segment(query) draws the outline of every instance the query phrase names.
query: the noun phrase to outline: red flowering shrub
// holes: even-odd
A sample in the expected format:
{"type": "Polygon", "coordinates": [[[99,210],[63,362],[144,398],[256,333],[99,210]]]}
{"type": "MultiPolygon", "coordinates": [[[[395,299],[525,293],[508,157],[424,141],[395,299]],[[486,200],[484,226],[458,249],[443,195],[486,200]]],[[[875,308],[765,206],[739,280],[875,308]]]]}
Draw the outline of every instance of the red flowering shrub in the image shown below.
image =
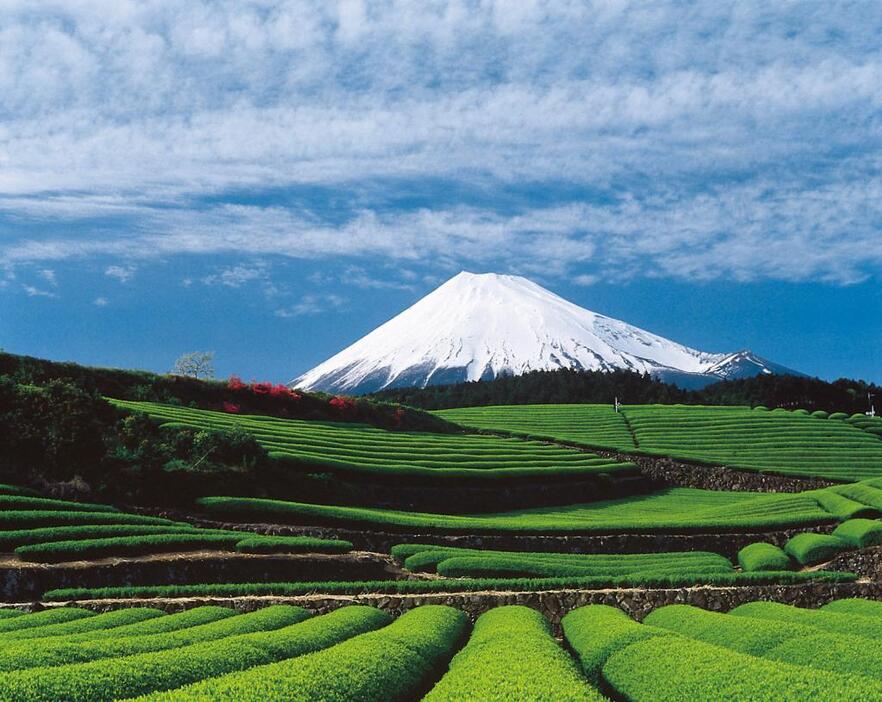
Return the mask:
{"type": "Polygon", "coordinates": [[[329,405],[344,414],[355,410],[356,406],[355,401],[350,398],[337,396],[330,399],[329,401],[329,405]]]}
{"type": "Polygon", "coordinates": [[[289,397],[292,393],[290,388],[283,384],[275,384],[270,389],[269,394],[274,397],[289,397]]]}
{"type": "Polygon", "coordinates": [[[235,391],[244,389],[248,386],[238,376],[232,375],[228,381],[228,389],[235,391]]]}
{"type": "Polygon", "coordinates": [[[233,413],[238,413],[240,410],[240,406],[231,402],[224,401],[223,406],[224,412],[233,413]]]}
{"type": "Polygon", "coordinates": [[[273,388],[272,384],[268,382],[252,382],[251,387],[252,392],[256,394],[270,394],[273,388]]]}

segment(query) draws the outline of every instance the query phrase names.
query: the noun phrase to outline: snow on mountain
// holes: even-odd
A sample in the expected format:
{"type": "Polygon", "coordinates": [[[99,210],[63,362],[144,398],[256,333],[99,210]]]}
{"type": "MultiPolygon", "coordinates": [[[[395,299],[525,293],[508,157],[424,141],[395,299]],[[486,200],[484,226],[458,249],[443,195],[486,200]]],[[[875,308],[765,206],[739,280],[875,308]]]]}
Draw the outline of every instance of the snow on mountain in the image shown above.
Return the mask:
{"type": "Polygon", "coordinates": [[[401,313],[323,363],[291,382],[292,386],[304,389],[353,394],[362,394],[390,387],[421,386],[487,379],[537,370],[571,369],[594,370],[627,369],[647,373],[692,388],[717,380],[775,372],[791,372],[744,350],[733,354],[702,352],[578,306],[521,276],[461,272],[401,313]]]}

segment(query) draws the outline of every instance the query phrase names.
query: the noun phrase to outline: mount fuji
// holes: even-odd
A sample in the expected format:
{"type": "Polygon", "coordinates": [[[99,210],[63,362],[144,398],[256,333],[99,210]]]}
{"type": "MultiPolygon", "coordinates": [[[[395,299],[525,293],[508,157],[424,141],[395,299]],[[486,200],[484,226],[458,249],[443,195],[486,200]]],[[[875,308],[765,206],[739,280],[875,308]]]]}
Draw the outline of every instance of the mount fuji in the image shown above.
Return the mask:
{"type": "Polygon", "coordinates": [[[318,366],[291,382],[292,388],[358,395],[389,388],[446,384],[487,379],[539,370],[631,370],[694,389],[721,380],[776,373],[802,375],[744,350],[733,353],[701,352],[615,319],[587,310],[520,276],[461,272],[406,310],[318,366]]]}

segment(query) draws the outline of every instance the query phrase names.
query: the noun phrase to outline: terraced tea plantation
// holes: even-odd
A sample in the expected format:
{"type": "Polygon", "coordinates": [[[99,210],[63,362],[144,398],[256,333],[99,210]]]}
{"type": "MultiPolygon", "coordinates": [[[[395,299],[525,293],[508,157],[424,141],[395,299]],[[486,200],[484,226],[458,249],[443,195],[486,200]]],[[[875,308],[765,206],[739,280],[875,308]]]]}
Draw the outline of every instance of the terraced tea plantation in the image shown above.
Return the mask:
{"type": "Polygon", "coordinates": [[[837,518],[821,505],[816,494],[779,494],[713,491],[689,488],[671,488],[654,493],[627,498],[556,507],[537,508],[501,513],[467,515],[412,512],[374,508],[322,505],[263,499],[227,497],[203,497],[198,503],[211,515],[221,520],[238,519],[255,522],[307,523],[362,528],[424,531],[442,533],[469,533],[518,532],[547,534],[588,533],[619,533],[657,531],[677,532],[758,530],[801,525],[815,525],[833,522],[837,518]]]}
{"type": "Polygon", "coordinates": [[[467,427],[490,430],[503,430],[520,436],[592,446],[630,451],[636,448],[634,439],[622,413],[616,413],[611,405],[571,404],[565,405],[489,406],[439,410],[434,413],[447,420],[467,427]]]}
{"type": "Polygon", "coordinates": [[[527,405],[504,407],[478,407],[437,411],[439,416],[465,426],[510,432],[516,434],[643,454],[658,455],[776,474],[823,478],[844,482],[882,476],[882,419],[856,415],[852,417],[783,410],[667,405],[625,405],[617,415],[609,405],[527,405]]]}
{"type": "Polygon", "coordinates": [[[0,490],[0,553],[8,553],[25,562],[56,562],[140,556],[192,551],[226,551],[242,553],[342,553],[351,549],[353,544],[341,540],[304,537],[272,537],[229,530],[199,528],[191,524],[160,517],[122,512],[113,506],[44,498],[28,494],[13,486],[3,486],[0,490]]]}
{"type": "Polygon", "coordinates": [[[732,466],[739,468],[790,475],[820,477],[843,482],[882,476],[882,440],[847,423],[783,410],[772,411],[722,407],[652,406],[627,406],[623,412],[634,432],[641,451],[732,466]]]}
{"type": "Polygon", "coordinates": [[[274,458],[300,462],[311,466],[386,474],[440,477],[525,477],[529,476],[597,474],[633,469],[633,464],[613,461],[585,452],[541,442],[473,434],[444,434],[392,432],[365,425],[284,419],[262,416],[244,416],[151,403],[115,401],[120,408],[143,412],[162,422],[205,429],[241,427],[249,432],[268,449],[274,458]]]}
{"type": "Polygon", "coordinates": [[[461,610],[441,605],[421,605],[396,618],[371,607],[349,605],[316,617],[298,606],[274,605],[247,614],[212,605],[170,615],[152,608],[135,608],[99,614],[70,606],[29,615],[5,609],[0,615],[0,699],[50,702],[60,700],[169,702],[203,700],[363,702],[563,700],[577,702],[600,702],[611,698],[637,702],[699,700],[872,700],[882,698],[882,603],[859,599],[841,599],[814,610],[761,601],[746,603],[725,614],[683,605],[660,607],[639,624],[618,608],[593,604],[571,610],[562,619],[563,642],[556,641],[550,621],[534,609],[522,606],[501,606],[482,613],[473,624],[461,610]]]}
{"type": "MultiPolygon", "coordinates": [[[[291,420],[144,402],[115,402],[118,409],[146,413],[156,424],[205,430],[243,428],[269,451],[254,471],[254,496],[213,493],[215,485],[194,471],[194,485],[210,486],[169,506],[120,506],[48,497],[10,484],[0,487],[0,701],[105,701],[498,702],[581,702],[882,700],[882,446],[872,418],[742,408],[626,406],[619,412],[600,405],[465,408],[438,413],[463,428],[448,434],[383,430],[364,423],[291,420]],[[711,464],[737,489],[699,489],[679,464],[672,478],[654,456],[711,464]],[[322,484],[339,502],[299,494],[303,473],[322,484]],[[498,509],[468,513],[471,490],[484,490],[498,509]],[[832,484],[756,476],[757,471],[791,476],[832,478],[832,484]],[[599,456],[600,448],[641,457],[633,462],[599,456]],[[426,511],[421,491],[435,491],[432,511],[426,511]],[[273,473],[273,482],[260,483],[262,469],[273,473]]],[[[192,438],[193,432],[162,432],[143,421],[151,436],[192,438]]],[[[182,470],[178,463],[155,470],[182,470]]]]}

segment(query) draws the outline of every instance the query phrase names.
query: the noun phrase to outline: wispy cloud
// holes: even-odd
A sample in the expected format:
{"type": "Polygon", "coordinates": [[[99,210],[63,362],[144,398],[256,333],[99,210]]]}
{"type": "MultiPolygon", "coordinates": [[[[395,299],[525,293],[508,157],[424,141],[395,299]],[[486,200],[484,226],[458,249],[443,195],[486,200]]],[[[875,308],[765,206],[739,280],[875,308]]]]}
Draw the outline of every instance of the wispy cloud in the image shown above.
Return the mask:
{"type": "Polygon", "coordinates": [[[38,271],[38,275],[46,282],[53,286],[57,286],[57,281],[55,271],[51,269],[42,269],[38,271]]]}
{"type": "Polygon", "coordinates": [[[54,298],[58,297],[56,293],[38,288],[31,285],[25,284],[21,287],[29,297],[39,297],[54,298]]]}
{"type": "Polygon", "coordinates": [[[94,305],[98,307],[104,307],[109,304],[109,300],[105,297],[97,297],[93,302],[94,305]]]}
{"type": "Polygon", "coordinates": [[[315,315],[334,310],[343,307],[347,301],[344,297],[334,294],[321,295],[317,294],[308,294],[299,299],[296,303],[287,307],[280,308],[275,311],[276,316],[282,318],[292,318],[315,315]]]}
{"type": "Polygon", "coordinates": [[[126,283],[133,279],[136,271],[135,267],[130,265],[126,266],[112,265],[105,268],[105,275],[109,277],[117,279],[121,283],[126,283]]]}
{"type": "MultiPolygon", "coordinates": [[[[686,10],[677,2],[409,2],[339,3],[314,0],[47,2],[10,1],[0,7],[0,225],[12,231],[0,248],[9,263],[46,263],[73,257],[114,256],[126,260],[228,251],[256,257],[341,258],[361,269],[376,258],[452,269],[478,263],[520,272],[586,281],[628,275],[741,279],[818,280],[844,284],[878,275],[882,145],[882,48],[878,41],[882,4],[833,2],[815,6],[807,23],[805,3],[704,2],[686,10]],[[337,194],[327,212],[308,203],[270,205],[273,192],[322,187],[337,194]],[[415,201],[412,194],[427,182],[440,182],[438,202],[415,201]]],[[[246,265],[217,273],[211,282],[235,288],[257,279],[246,265]]],[[[404,278],[386,281],[372,274],[348,276],[353,287],[405,286],[404,278]]],[[[131,280],[133,267],[110,266],[118,281],[131,280]]]]}

